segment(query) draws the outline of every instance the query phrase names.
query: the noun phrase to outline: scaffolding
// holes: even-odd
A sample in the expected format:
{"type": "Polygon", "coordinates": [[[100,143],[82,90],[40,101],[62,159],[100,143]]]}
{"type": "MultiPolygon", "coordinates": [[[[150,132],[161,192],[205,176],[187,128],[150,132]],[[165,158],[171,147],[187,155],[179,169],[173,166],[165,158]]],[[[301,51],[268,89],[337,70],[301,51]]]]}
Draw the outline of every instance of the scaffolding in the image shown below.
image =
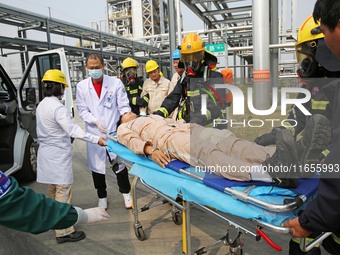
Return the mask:
{"type": "Polygon", "coordinates": [[[107,0],[108,18],[109,30],[108,32],[113,34],[130,38],[137,38],[159,34],[168,33],[168,26],[167,4],[165,0],[107,0]]]}
{"type": "MultiPolygon", "coordinates": [[[[251,77],[253,65],[253,34],[256,29],[253,25],[253,5],[260,2],[247,0],[201,1],[180,0],[186,6],[205,23],[203,30],[182,32],[181,13],[179,6],[179,0],[172,0],[177,3],[174,10],[170,0],[107,0],[107,15],[106,20],[101,20],[99,24],[93,24],[92,29],[72,24],[8,6],[0,4],[0,23],[17,27],[18,38],[0,36],[1,55],[8,55],[8,49],[19,51],[24,55],[23,59],[27,58],[27,52],[38,52],[59,47],[65,47],[67,52],[75,62],[80,61],[89,52],[100,51],[112,66],[118,66],[123,59],[128,56],[133,56],[143,64],[150,58],[156,59],[166,66],[170,66],[170,53],[180,40],[182,36],[189,32],[198,32],[207,44],[225,44],[226,52],[217,54],[218,58],[226,61],[220,63],[221,68],[227,65],[232,68],[237,76],[244,77],[251,77]],[[51,35],[66,38],[71,38],[77,41],[72,45],[66,45],[51,39],[51,35]],[[29,31],[34,31],[44,33],[45,39],[38,41],[34,37],[28,38],[29,31]],[[177,22],[170,32],[170,25],[174,20],[176,16],[177,22]],[[103,29],[102,22],[105,22],[105,29],[103,29]],[[173,41],[178,41],[175,45],[173,41]]],[[[297,0],[277,0],[271,2],[271,9],[279,17],[271,16],[271,27],[268,33],[272,36],[270,44],[271,55],[278,55],[278,61],[271,60],[274,69],[278,71],[278,75],[290,75],[296,71],[296,65],[294,53],[294,45],[296,41],[296,31],[292,26],[296,21],[297,0]],[[291,55],[289,60],[285,60],[287,55],[291,55]]]]}

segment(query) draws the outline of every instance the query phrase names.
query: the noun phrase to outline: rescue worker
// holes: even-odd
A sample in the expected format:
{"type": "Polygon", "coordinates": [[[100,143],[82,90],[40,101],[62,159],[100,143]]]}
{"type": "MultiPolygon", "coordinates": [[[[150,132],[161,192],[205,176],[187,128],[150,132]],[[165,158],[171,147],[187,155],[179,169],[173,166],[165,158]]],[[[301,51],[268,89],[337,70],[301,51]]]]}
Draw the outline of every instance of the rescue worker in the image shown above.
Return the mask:
{"type": "MultiPolygon", "coordinates": [[[[298,39],[296,45],[296,53],[299,66],[298,75],[302,83],[302,87],[309,90],[311,93],[311,100],[305,103],[304,106],[311,114],[322,114],[331,120],[332,111],[329,101],[322,88],[329,83],[329,78],[340,77],[340,62],[333,57],[332,56],[327,49],[324,40],[324,35],[321,33],[317,33],[319,25],[314,23],[313,17],[309,16],[301,25],[298,32],[298,39]]],[[[295,137],[303,131],[308,117],[299,108],[294,105],[291,110],[287,118],[287,119],[292,121],[286,121],[286,127],[281,126],[273,128],[271,133],[265,134],[260,136],[255,139],[255,142],[263,146],[275,144],[275,136],[278,130],[285,128],[290,124],[289,129],[294,133],[295,137]]],[[[297,98],[305,97],[304,93],[300,93],[297,98]]],[[[328,152],[326,149],[323,153],[323,158],[328,152]]]]}
{"type": "MultiPolygon", "coordinates": [[[[84,120],[86,130],[93,134],[99,135],[116,130],[117,123],[120,117],[126,113],[131,111],[128,98],[123,84],[120,79],[103,74],[104,62],[102,56],[96,53],[92,53],[87,56],[86,61],[86,67],[90,77],[81,81],[77,85],[76,102],[79,116],[84,120]]],[[[105,148],[99,148],[87,142],[87,156],[88,166],[92,173],[93,180],[97,193],[99,199],[98,203],[98,207],[107,208],[107,195],[105,175],[106,171],[106,162],[107,152],[105,148]]],[[[132,208],[132,200],[130,192],[130,184],[128,176],[128,172],[125,165],[119,161],[113,164],[112,169],[116,175],[120,193],[122,193],[125,205],[128,209],[132,208]]],[[[113,155],[109,155],[109,160],[115,162],[117,156],[113,155]]]]}
{"type": "MultiPolygon", "coordinates": [[[[65,76],[60,70],[55,69],[47,70],[42,79],[44,98],[39,104],[36,110],[37,126],[37,136],[39,144],[39,148],[37,158],[37,182],[41,183],[48,184],[48,189],[47,196],[57,201],[62,202],[70,203],[72,195],[71,186],[73,182],[72,153],[71,137],[80,139],[93,144],[102,146],[106,145],[105,139],[96,135],[84,132],[79,126],[73,123],[71,116],[68,110],[60,101],[66,87],[68,87],[65,76]]],[[[84,231],[75,231],[73,227],[55,231],[57,243],[81,241],[85,236],[84,231]]]]}
{"type": "Polygon", "coordinates": [[[185,67],[184,69],[183,63],[180,63],[180,51],[181,50],[177,49],[173,52],[172,57],[173,66],[176,72],[173,75],[171,81],[171,86],[174,87],[175,87],[177,83],[185,72],[185,67]]]}
{"type": "Polygon", "coordinates": [[[149,95],[147,94],[143,96],[145,97],[140,97],[143,87],[142,89],[143,83],[143,78],[137,76],[137,69],[139,65],[137,61],[134,59],[129,57],[125,59],[124,59],[121,66],[122,70],[122,81],[125,87],[128,96],[129,102],[130,108],[131,106],[131,111],[138,115],[140,114],[140,107],[146,107],[149,101],[149,95]]]}
{"type": "MultiPolygon", "coordinates": [[[[331,254],[340,254],[340,228],[339,224],[340,216],[340,181],[337,170],[337,174],[332,173],[331,168],[338,168],[340,163],[339,157],[340,145],[340,110],[339,106],[340,92],[340,88],[339,79],[336,79],[323,88],[332,106],[332,142],[330,152],[325,158],[323,162],[324,166],[327,166],[327,172],[321,172],[317,195],[315,199],[309,203],[303,212],[298,217],[284,223],[284,226],[290,228],[292,237],[305,237],[309,236],[311,232],[332,232],[331,236],[327,237],[322,243],[325,250],[331,254]]],[[[323,33],[325,43],[337,58],[340,59],[340,27],[339,23],[340,15],[340,0],[317,0],[314,7],[313,15],[314,21],[320,22],[320,26],[317,26],[313,33],[323,33]]],[[[328,55],[326,58],[331,61],[332,56],[328,55]]]]}
{"type": "Polygon", "coordinates": [[[148,114],[153,113],[162,103],[166,96],[169,95],[173,88],[171,85],[170,81],[160,74],[159,64],[154,60],[147,61],[145,67],[147,75],[148,73],[149,78],[144,81],[143,86],[143,90],[140,97],[144,97],[145,95],[149,95],[149,101],[147,107],[142,111],[148,114]]]}
{"type": "Polygon", "coordinates": [[[108,213],[102,208],[91,208],[83,210],[68,203],[59,202],[53,199],[47,198],[42,194],[35,193],[34,190],[27,187],[20,187],[16,180],[12,176],[8,177],[0,171],[0,225],[20,231],[27,232],[34,234],[38,234],[53,229],[64,229],[79,224],[91,223],[99,221],[107,220],[109,217],[108,213]]]}
{"type": "Polygon", "coordinates": [[[223,98],[224,90],[213,89],[215,84],[224,84],[220,73],[209,69],[208,65],[205,61],[206,58],[211,59],[211,55],[205,51],[204,43],[202,39],[198,34],[190,33],[184,37],[181,46],[181,62],[183,62],[186,70],[186,76],[181,80],[179,80],[173,91],[163,102],[160,108],[159,108],[153,113],[167,118],[177,107],[178,111],[177,116],[174,117],[178,120],[182,119],[188,122],[197,123],[205,126],[213,123],[214,119],[222,118],[222,110],[226,107],[223,98]],[[203,114],[201,110],[203,104],[202,102],[202,98],[206,98],[206,105],[203,114]]]}
{"type": "MultiPolygon", "coordinates": [[[[237,138],[232,132],[226,129],[222,130],[210,128],[206,128],[196,124],[186,123],[155,115],[137,118],[133,113],[128,113],[126,119],[122,121],[117,130],[118,141],[129,148],[137,154],[146,155],[161,166],[164,167],[173,159],[179,159],[193,166],[201,168],[219,166],[214,168],[214,173],[227,179],[242,181],[259,180],[272,183],[274,185],[282,187],[295,187],[297,184],[297,178],[292,171],[284,171],[280,173],[276,171],[265,170],[264,168],[280,166],[294,166],[297,162],[297,153],[293,134],[288,130],[284,130],[278,133],[276,148],[259,146],[253,142],[248,141],[237,138]],[[228,166],[233,166],[233,170],[228,171],[228,166]]],[[[321,115],[314,115],[307,124],[310,128],[308,139],[316,143],[327,145],[330,137],[330,125],[328,119],[321,115]],[[328,129],[319,129],[320,126],[328,127],[328,129]],[[318,125],[313,125],[315,121],[318,125]]],[[[307,152],[310,148],[306,148],[307,152]]]]}

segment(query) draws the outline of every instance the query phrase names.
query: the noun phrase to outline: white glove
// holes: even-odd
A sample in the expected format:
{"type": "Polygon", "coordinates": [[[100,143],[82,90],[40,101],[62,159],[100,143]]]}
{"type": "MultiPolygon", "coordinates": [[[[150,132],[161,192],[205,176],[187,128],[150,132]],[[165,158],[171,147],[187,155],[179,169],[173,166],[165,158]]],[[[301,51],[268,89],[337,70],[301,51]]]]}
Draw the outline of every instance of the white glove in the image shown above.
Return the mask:
{"type": "Polygon", "coordinates": [[[92,208],[86,209],[83,211],[87,214],[88,220],[87,218],[87,223],[92,223],[94,222],[108,220],[110,217],[110,215],[108,214],[104,208],[103,208],[95,207],[97,208],[92,208]]]}
{"type": "Polygon", "coordinates": [[[107,132],[103,124],[98,120],[97,120],[93,123],[95,123],[99,130],[101,132],[105,134],[107,133],[107,132]]]}
{"type": "Polygon", "coordinates": [[[78,216],[78,220],[76,224],[82,224],[91,223],[95,222],[108,220],[110,217],[110,216],[106,211],[104,208],[100,208],[98,207],[86,209],[84,210],[78,207],[75,207],[76,211],[77,209],[78,216]]]}

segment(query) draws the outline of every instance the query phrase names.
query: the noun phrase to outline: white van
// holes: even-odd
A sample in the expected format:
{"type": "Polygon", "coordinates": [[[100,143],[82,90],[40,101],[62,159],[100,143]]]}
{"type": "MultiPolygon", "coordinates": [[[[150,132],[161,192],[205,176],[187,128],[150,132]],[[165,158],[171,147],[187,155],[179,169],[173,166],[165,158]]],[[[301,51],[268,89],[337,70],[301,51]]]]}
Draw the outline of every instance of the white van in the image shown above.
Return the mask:
{"type": "Polygon", "coordinates": [[[65,105],[74,117],[72,92],[67,61],[64,49],[62,48],[37,54],[33,56],[26,68],[18,88],[17,89],[1,65],[0,66],[0,161],[0,170],[7,175],[13,174],[14,177],[23,182],[35,180],[36,176],[37,162],[36,157],[38,148],[36,130],[36,120],[35,111],[38,104],[44,97],[43,93],[41,80],[45,72],[50,69],[59,69],[65,74],[69,87],[65,89],[64,101],[65,105]]]}

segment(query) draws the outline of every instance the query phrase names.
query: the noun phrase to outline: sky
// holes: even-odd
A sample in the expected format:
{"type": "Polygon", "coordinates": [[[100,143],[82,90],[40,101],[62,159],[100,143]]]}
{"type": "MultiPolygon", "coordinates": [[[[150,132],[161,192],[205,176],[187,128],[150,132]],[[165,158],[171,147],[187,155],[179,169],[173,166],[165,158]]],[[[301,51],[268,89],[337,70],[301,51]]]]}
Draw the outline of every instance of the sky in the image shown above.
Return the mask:
{"type": "MultiPolygon", "coordinates": [[[[0,3],[31,12],[61,20],[86,27],[90,27],[94,28],[93,24],[95,23],[104,25],[107,13],[106,8],[106,0],[24,0],[0,0],[0,3]]],[[[181,8],[183,23],[183,32],[187,31],[204,30],[204,23],[183,4],[181,4],[181,8]]],[[[297,12],[299,16],[297,18],[295,29],[304,21],[307,16],[311,15],[314,5],[316,0],[296,0],[298,8],[297,12]]],[[[4,24],[2,27],[0,23],[0,35],[17,37],[17,31],[13,28],[9,33],[4,24]]],[[[58,37],[52,39],[56,43],[64,43],[72,46],[74,43],[71,38],[58,37]]],[[[260,0],[245,0],[244,5],[249,4],[255,1],[262,1],[260,0]]],[[[7,62],[7,66],[12,66],[11,58],[8,58],[7,62]]],[[[279,2],[286,1],[290,3],[295,0],[278,0],[279,2]]],[[[34,34],[33,38],[34,38],[42,35],[34,34]]],[[[288,16],[290,11],[288,7],[287,14],[288,16]]],[[[37,31],[28,31],[31,33],[35,33],[37,31]]],[[[0,62],[4,61],[0,56],[0,62]]],[[[31,34],[28,37],[32,38],[31,34]]]]}
{"type": "MultiPolygon", "coordinates": [[[[89,0],[0,0],[1,3],[26,10],[32,12],[38,13],[45,16],[50,16],[53,18],[60,19],[64,21],[88,27],[94,22],[101,23],[106,17],[106,0],[95,0],[97,1],[89,0]]],[[[183,17],[183,31],[203,30],[204,26],[202,21],[197,17],[183,4],[181,4],[181,8],[183,17]]],[[[297,23],[300,24],[307,16],[311,14],[314,6],[315,0],[297,0],[298,6],[298,14],[297,23]]],[[[256,2],[260,0],[252,0],[256,2]]],[[[284,0],[287,1],[291,0],[284,0]]]]}
{"type": "MultiPolygon", "coordinates": [[[[51,16],[53,18],[60,19],[64,21],[88,27],[94,22],[98,23],[106,19],[106,0],[95,0],[97,1],[89,0],[0,0],[0,3],[6,4],[11,6],[40,14],[46,16],[51,16]]],[[[181,3],[182,12],[183,10],[184,31],[193,30],[203,30],[203,22],[198,18],[185,6],[181,3]]]]}

